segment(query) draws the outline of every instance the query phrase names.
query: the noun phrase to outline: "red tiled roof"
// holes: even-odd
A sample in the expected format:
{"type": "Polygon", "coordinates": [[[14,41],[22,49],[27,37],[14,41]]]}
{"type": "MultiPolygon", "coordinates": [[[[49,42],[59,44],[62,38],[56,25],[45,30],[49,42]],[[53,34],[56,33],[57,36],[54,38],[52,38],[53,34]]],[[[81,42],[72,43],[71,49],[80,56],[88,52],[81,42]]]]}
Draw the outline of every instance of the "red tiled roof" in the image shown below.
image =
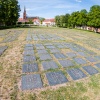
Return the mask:
{"type": "Polygon", "coordinates": [[[26,18],[26,20],[22,18],[20,18],[19,17],[18,22],[29,22],[26,18]]]}
{"type": "Polygon", "coordinates": [[[42,22],[55,22],[55,20],[53,19],[46,19],[42,22]]]}
{"type": "Polygon", "coordinates": [[[34,23],[36,21],[40,22],[41,21],[37,18],[33,19],[34,23]]]}

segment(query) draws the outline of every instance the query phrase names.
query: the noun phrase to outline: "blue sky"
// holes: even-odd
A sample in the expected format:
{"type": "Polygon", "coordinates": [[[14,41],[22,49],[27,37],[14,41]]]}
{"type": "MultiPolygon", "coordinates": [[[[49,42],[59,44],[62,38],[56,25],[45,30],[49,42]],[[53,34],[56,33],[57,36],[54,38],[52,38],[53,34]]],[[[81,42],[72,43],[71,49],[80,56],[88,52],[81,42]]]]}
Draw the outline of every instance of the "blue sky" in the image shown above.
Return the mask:
{"type": "Polygon", "coordinates": [[[21,17],[23,16],[24,6],[26,7],[27,15],[30,16],[37,16],[47,18],[53,18],[57,15],[62,15],[68,13],[70,14],[71,13],[74,11],[80,11],[82,9],[86,9],[88,12],[89,10],[92,5],[96,5],[100,4],[100,0],[17,0],[19,1],[20,9],[21,7],[20,17],[21,17]]]}

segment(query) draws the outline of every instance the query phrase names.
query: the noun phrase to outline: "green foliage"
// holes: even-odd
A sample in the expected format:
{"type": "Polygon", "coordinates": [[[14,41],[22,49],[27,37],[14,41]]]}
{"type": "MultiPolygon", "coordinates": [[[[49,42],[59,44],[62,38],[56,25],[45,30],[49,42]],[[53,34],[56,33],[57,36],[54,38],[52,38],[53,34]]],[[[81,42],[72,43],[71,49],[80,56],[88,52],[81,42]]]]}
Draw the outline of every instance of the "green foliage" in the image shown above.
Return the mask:
{"type": "Polygon", "coordinates": [[[68,20],[69,26],[75,28],[73,27],[77,26],[77,22],[79,14],[79,11],[75,12],[73,12],[69,18],[68,20]]]}
{"type": "Polygon", "coordinates": [[[59,17],[59,15],[55,17],[56,25],[59,27],[67,27],[68,25],[68,19],[70,15],[68,14],[64,15],[60,15],[59,17]]]}
{"type": "Polygon", "coordinates": [[[5,26],[12,25],[16,24],[17,21],[19,16],[20,6],[18,4],[18,0],[0,0],[0,23],[4,24],[5,26]]]}
{"type": "Polygon", "coordinates": [[[86,26],[87,24],[87,11],[84,9],[80,11],[78,15],[77,24],[79,26],[86,26]]]}
{"type": "Polygon", "coordinates": [[[89,20],[87,24],[90,26],[92,26],[96,28],[100,27],[100,6],[99,5],[95,5],[90,8],[90,12],[88,14],[88,18],[89,20]]]}
{"type": "Polygon", "coordinates": [[[91,7],[89,12],[88,13],[86,9],[82,9],[81,11],[72,12],[72,14],[60,15],[55,16],[55,21],[57,26],[60,27],[69,27],[73,28],[77,27],[81,27],[85,28],[85,26],[87,26],[94,27],[96,32],[97,32],[97,31],[100,26],[100,6],[99,5],[95,5],[91,7]]]}
{"type": "Polygon", "coordinates": [[[29,23],[29,24],[33,24],[32,20],[30,18],[29,23]]]}
{"type": "Polygon", "coordinates": [[[42,22],[46,19],[41,17],[39,18],[41,22],[42,25],[42,22]]]}

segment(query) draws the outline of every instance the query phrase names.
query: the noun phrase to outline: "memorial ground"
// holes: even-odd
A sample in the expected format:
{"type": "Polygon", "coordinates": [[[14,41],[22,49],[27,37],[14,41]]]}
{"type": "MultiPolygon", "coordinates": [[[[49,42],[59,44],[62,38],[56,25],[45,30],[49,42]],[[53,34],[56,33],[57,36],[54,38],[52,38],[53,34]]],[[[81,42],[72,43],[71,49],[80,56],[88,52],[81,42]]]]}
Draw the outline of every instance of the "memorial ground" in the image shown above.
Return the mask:
{"type": "Polygon", "coordinates": [[[99,100],[100,98],[100,43],[100,35],[92,32],[85,31],[72,29],[56,28],[52,28],[34,27],[36,28],[9,29],[0,31],[0,99],[3,100],[95,100],[99,100]]]}

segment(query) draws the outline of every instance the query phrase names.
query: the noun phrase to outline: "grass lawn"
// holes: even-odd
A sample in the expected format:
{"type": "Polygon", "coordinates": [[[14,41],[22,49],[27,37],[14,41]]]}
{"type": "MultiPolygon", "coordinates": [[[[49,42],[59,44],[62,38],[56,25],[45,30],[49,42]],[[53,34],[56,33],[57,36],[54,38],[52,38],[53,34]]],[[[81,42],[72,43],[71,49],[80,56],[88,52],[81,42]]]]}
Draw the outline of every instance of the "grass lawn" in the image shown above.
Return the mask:
{"type": "MultiPolygon", "coordinates": [[[[100,34],[98,34],[91,32],[74,29],[61,28],[43,27],[35,27],[31,28],[18,28],[12,29],[0,30],[0,48],[4,46],[5,46],[9,47],[4,51],[0,57],[0,100],[100,100],[100,67],[97,67],[96,64],[100,63],[100,34]],[[40,75],[40,78],[42,83],[42,87],[38,88],[34,88],[22,90],[22,78],[23,76],[34,75],[38,75],[36,74],[40,75]],[[58,83],[54,85],[51,85],[50,80],[47,76],[47,73],[55,73],[58,72],[62,72],[63,75],[67,78],[68,82],[64,82],[58,83]],[[32,71],[24,72],[23,69],[23,64],[26,64],[26,60],[26,58],[24,62],[24,58],[22,55],[27,56],[31,55],[35,57],[34,63],[36,63],[38,69],[33,69],[32,71]],[[86,75],[86,77],[74,80],[72,76],[68,73],[69,70],[74,69],[74,68],[79,69],[86,75]],[[84,70],[83,66],[91,66],[99,72],[91,75],[90,75],[87,70],[84,70]],[[26,44],[33,44],[32,48],[27,48],[29,49],[33,49],[26,52],[25,53],[25,48],[26,44]],[[61,64],[61,60],[67,61],[71,61],[71,65],[69,63],[65,65],[61,64]],[[80,61],[75,61],[75,58],[80,58],[84,60],[84,63],[80,61]],[[77,55],[75,56],[67,56],[67,53],[72,53],[72,52],[77,55]],[[93,58],[92,61],[86,58],[88,57],[93,58]],[[85,54],[87,55],[83,55],[83,53],[85,54]],[[49,67],[54,66],[51,68],[49,67]],[[31,54],[29,53],[32,52],[31,54]],[[46,66],[44,65],[47,64],[46,66]]],[[[57,77],[56,75],[53,77],[55,78],[56,82],[60,80],[62,76],[57,77]],[[58,79],[57,81],[56,78],[58,79]]],[[[34,81],[33,82],[34,86],[39,83],[34,83],[34,81]]],[[[89,70],[89,71],[94,73],[93,70],[89,70]]],[[[27,62],[28,63],[33,63],[33,59],[32,62],[27,62]]]]}

